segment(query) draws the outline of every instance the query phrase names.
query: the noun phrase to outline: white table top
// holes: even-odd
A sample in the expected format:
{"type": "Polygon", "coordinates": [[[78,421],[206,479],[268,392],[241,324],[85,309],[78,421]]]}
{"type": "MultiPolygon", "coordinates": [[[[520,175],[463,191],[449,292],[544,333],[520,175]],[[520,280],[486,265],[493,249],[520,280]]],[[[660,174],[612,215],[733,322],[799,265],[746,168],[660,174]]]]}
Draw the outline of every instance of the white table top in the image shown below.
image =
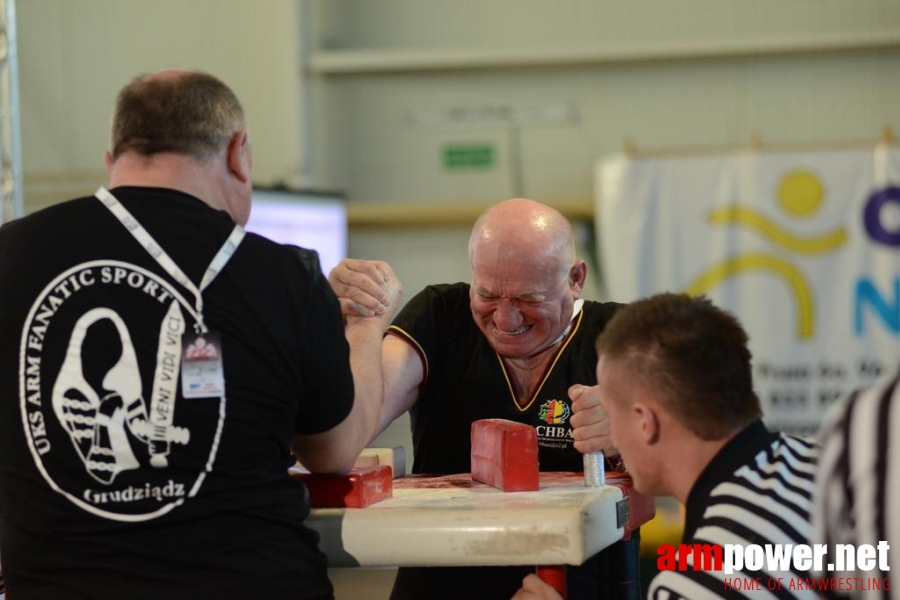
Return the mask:
{"type": "Polygon", "coordinates": [[[472,481],[468,474],[439,477],[411,477],[394,480],[393,497],[363,509],[313,509],[305,523],[321,534],[320,546],[334,567],[524,565],[578,565],[624,536],[624,529],[617,526],[617,504],[624,496],[618,487],[585,488],[581,473],[542,473],[539,492],[506,492],[472,481]]]}

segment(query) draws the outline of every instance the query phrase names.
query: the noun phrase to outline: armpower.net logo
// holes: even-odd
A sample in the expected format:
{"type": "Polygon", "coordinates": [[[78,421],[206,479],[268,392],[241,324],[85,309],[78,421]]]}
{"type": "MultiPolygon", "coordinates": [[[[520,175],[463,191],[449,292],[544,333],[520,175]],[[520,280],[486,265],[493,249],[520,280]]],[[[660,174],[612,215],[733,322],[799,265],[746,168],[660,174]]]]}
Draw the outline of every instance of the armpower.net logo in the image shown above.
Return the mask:
{"type": "Polygon", "coordinates": [[[705,571],[723,573],[723,590],[806,590],[867,591],[890,590],[888,557],[889,543],[881,540],[876,546],[866,545],[835,544],[833,556],[829,556],[829,550],[826,544],[803,545],[783,544],[751,545],[683,544],[677,547],[666,543],[658,548],[657,568],[661,571],[705,571]],[[841,576],[828,576],[829,572],[841,576]]]}

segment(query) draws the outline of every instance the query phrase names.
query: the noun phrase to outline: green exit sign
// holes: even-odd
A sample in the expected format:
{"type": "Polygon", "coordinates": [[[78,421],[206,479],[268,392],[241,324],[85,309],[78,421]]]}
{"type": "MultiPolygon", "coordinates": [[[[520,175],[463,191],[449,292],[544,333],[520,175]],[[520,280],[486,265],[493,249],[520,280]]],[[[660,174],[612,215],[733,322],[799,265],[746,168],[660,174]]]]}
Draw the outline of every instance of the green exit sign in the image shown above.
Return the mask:
{"type": "Polygon", "coordinates": [[[444,145],[442,153],[442,162],[445,169],[452,170],[477,169],[488,169],[493,168],[495,160],[495,154],[493,145],[485,143],[468,143],[464,144],[450,144],[444,145]]]}

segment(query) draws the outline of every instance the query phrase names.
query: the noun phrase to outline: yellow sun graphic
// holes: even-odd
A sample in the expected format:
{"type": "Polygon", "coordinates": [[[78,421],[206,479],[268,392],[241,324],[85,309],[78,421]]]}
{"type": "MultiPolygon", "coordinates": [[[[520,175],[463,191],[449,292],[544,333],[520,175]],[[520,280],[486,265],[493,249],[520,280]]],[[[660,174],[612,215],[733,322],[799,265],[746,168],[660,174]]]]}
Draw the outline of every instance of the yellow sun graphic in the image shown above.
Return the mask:
{"type": "Polygon", "coordinates": [[[796,170],[789,173],[782,180],[778,192],[778,202],[785,212],[793,216],[799,217],[812,215],[821,205],[824,195],[822,186],[817,176],[809,171],[796,170]]]}

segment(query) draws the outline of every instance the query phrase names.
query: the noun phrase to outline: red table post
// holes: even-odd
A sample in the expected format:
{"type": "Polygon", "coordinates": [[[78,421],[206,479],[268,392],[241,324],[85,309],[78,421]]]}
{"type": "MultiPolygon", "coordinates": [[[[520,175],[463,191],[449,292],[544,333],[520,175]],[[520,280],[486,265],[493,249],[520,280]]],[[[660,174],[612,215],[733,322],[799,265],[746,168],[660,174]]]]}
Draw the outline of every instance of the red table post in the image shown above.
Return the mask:
{"type": "Polygon", "coordinates": [[[565,599],[567,598],[567,590],[566,565],[555,565],[553,566],[537,566],[536,573],[540,579],[552,587],[565,599]]]}

